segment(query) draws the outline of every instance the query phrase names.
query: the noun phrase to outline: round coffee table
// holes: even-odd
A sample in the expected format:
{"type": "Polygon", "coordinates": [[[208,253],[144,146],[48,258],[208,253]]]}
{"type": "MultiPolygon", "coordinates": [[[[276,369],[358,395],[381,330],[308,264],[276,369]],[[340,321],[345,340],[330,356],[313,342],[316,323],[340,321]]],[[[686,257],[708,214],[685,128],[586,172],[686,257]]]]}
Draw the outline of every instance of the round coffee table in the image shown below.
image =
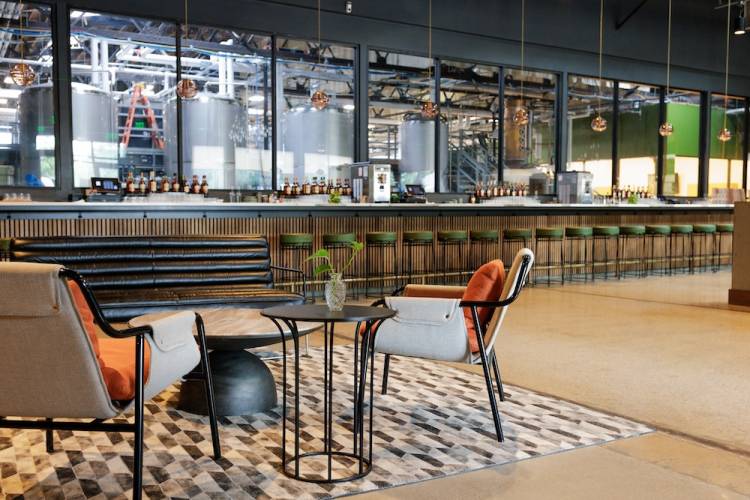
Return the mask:
{"type": "Polygon", "coordinates": [[[288,460],[287,455],[286,433],[287,427],[287,340],[283,342],[284,361],[283,366],[282,439],[281,456],[283,473],[297,480],[319,483],[331,483],[354,480],[366,476],[372,468],[373,392],[372,375],[370,379],[370,389],[368,453],[365,457],[364,438],[364,400],[367,381],[367,361],[374,363],[373,348],[374,337],[382,321],[395,315],[395,311],[384,307],[356,306],[345,305],[342,311],[332,312],[324,305],[295,305],[274,307],[263,310],[261,314],[273,320],[280,332],[291,332],[294,360],[294,450],[288,460]],[[300,453],[300,372],[299,363],[300,347],[299,342],[300,326],[310,323],[324,323],[323,398],[323,449],[300,453]],[[358,358],[358,340],[355,335],[352,386],[354,416],[352,428],[352,451],[347,451],[338,445],[344,441],[337,439],[334,451],[333,422],[334,325],[340,322],[357,322],[356,333],[360,332],[360,326],[364,325],[361,338],[361,362],[358,358]],[[300,474],[300,463],[305,460],[315,472],[310,474],[300,474]],[[345,469],[344,473],[333,474],[333,460],[345,469]],[[287,463],[294,464],[293,471],[288,470],[287,463]],[[324,458],[324,464],[315,461],[324,458]]]}
{"type": "MultiPolygon", "coordinates": [[[[260,309],[226,308],[196,310],[202,316],[206,329],[206,338],[213,383],[216,414],[220,416],[248,415],[269,410],[277,406],[277,392],[273,375],[261,358],[246,350],[281,343],[280,329],[269,319],[262,316],[260,309]]],[[[191,380],[189,374],[181,385],[178,409],[196,414],[208,415],[203,380],[191,380]]],[[[320,322],[303,322],[298,325],[298,336],[304,336],[322,327],[320,322]]],[[[165,315],[170,313],[157,313],[137,318],[130,323],[146,324],[152,318],[165,315]]],[[[284,334],[285,339],[292,339],[291,331],[287,328],[284,334]]]]}

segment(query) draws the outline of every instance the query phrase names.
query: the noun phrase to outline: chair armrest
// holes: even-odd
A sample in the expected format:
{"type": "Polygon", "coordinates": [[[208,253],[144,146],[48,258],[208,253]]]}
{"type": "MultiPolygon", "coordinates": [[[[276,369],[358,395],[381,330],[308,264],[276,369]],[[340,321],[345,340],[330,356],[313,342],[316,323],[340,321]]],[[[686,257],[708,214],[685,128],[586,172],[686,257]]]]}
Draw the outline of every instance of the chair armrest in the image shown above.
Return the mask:
{"type": "Polygon", "coordinates": [[[194,312],[188,311],[181,311],[165,315],[157,314],[144,315],[134,318],[129,321],[129,326],[135,328],[147,326],[151,328],[152,332],[151,336],[156,346],[162,351],[167,352],[183,346],[189,343],[195,343],[193,335],[193,326],[196,321],[196,316],[194,312]]]}
{"type": "Polygon", "coordinates": [[[443,298],[458,299],[462,299],[466,290],[466,287],[460,286],[425,285],[416,285],[410,284],[405,287],[404,292],[404,296],[409,297],[443,298]]]}
{"type": "Polygon", "coordinates": [[[303,296],[305,302],[307,302],[307,294],[306,277],[304,272],[298,269],[274,265],[269,266],[272,270],[276,270],[285,272],[289,272],[300,275],[302,280],[303,290],[302,296],[303,296]]]}

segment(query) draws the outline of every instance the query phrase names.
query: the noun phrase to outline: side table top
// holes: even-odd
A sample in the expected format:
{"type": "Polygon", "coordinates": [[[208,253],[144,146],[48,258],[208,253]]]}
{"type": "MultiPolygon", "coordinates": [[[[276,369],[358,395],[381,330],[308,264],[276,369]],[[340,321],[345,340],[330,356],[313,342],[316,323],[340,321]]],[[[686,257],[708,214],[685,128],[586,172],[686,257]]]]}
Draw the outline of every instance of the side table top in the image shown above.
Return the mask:
{"type": "Polygon", "coordinates": [[[302,322],[346,322],[383,320],[389,318],[395,315],[395,311],[384,307],[345,305],[342,311],[330,311],[326,305],[311,305],[299,305],[281,306],[273,307],[262,310],[261,315],[268,318],[283,319],[302,322]]]}

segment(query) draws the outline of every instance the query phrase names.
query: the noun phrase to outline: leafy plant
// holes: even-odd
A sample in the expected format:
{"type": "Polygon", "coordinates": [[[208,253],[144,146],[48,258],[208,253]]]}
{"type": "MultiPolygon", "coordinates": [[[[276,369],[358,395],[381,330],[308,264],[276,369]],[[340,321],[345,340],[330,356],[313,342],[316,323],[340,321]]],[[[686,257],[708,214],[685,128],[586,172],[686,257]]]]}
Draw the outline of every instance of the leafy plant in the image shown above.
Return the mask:
{"type": "Polygon", "coordinates": [[[310,261],[313,260],[322,262],[315,267],[314,272],[315,276],[325,273],[331,274],[336,273],[343,274],[352,265],[355,258],[358,253],[363,250],[364,244],[358,241],[354,241],[347,244],[352,250],[351,255],[344,266],[337,272],[333,265],[330,253],[327,249],[323,248],[319,249],[307,258],[306,261],[310,261]]]}
{"type": "Polygon", "coordinates": [[[336,192],[332,192],[331,194],[330,192],[328,199],[329,203],[334,204],[340,204],[341,200],[341,196],[340,194],[336,192]]]}

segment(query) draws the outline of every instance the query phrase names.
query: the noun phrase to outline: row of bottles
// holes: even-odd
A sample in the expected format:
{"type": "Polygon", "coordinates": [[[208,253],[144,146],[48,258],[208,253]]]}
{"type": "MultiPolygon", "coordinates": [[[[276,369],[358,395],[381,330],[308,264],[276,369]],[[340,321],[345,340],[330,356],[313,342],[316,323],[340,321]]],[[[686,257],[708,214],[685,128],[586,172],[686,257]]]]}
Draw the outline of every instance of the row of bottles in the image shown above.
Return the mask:
{"type": "Polygon", "coordinates": [[[616,200],[627,200],[634,196],[638,199],[644,199],[651,198],[652,196],[647,187],[639,186],[628,186],[630,185],[624,187],[620,186],[614,186],[612,193],[612,198],[616,200]]]}
{"type": "Polygon", "coordinates": [[[300,186],[297,176],[293,178],[291,185],[287,176],[280,191],[280,195],[289,196],[329,194],[337,194],[347,196],[352,196],[352,189],[348,179],[344,179],[343,184],[339,177],[334,185],[333,179],[329,179],[327,184],[325,177],[313,177],[310,183],[306,177],[300,186]]]}
{"type": "Polygon", "coordinates": [[[197,175],[192,176],[191,182],[184,175],[181,182],[176,174],[173,174],[171,180],[167,174],[158,179],[152,170],[147,178],[141,173],[137,181],[132,171],[128,172],[125,188],[125,194],[130,195],[145,195],[151,193],[160,193],[179,192],[189,194],[201,194],[207,197],[209,189],[206,175],[203,175],[200,181],[197,175]]]}
{"type": "Polygon", "coordinates": [[[479,182],[476,186],[474,191],[470,197],[470,203],[476,203],[481,200],[500,197],[517,196],[528,196],[528,186],[521,183],[485,183],[479,182]]]}

